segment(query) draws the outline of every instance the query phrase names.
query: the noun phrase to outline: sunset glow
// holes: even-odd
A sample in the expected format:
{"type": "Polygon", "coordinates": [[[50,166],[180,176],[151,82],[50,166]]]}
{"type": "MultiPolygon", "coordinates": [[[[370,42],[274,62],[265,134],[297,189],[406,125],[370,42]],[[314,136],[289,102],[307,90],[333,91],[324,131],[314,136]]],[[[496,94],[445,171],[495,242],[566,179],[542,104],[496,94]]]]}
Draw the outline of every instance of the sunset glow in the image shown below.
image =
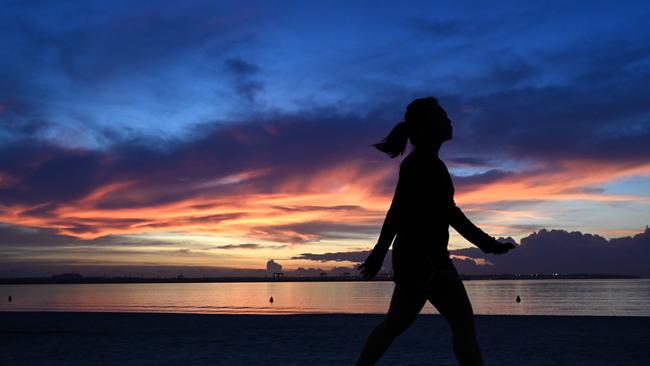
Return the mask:
{"type": "MultiPolygon", "coordinates": [[[[66,6],[17,4],[0,16],[6,27],[0,48],[7,57],[0,64],[0,252],[3,276],[38,274],[96,266],[102,274],[124,267],[135,274],[143,268],[201,268],[215,268],[217,275],[246,274],[248,270],[263,270],[271,258],[288,270],[353,268],[355,261],[296,259],[299,255],[363,251],[374,245],[393,195],[401,158],[391,160],[371,147],[402,119],[405,106],[415,97],[436,95],[452,120],[455,136],[440,151],[454,179],[456,204],[479,226],[492,235],[520,239],[545,228],[597,234],[609,238],[637,234],[650,222],[650,101],[648,29],[635,9],[609,14],[604,23],[588,21],[605,10],[594,7],[550,20],[534,15],[545,10],[533,5],[516,11],[509,8],[489,9],[508,21],[495,23],[493,14],[464,4],[439,8],[427,4],[398,12],[387,8],[368,15],[366,8],[350,5],[345,14],[359,19],[350,23],[333,7],[314,5],[302,13],[289,6],[216,5],[199,1],[179,8],[169,3],[153,9],[124,3],[109,12],[99,2],[82,11],[66,6]],[[522,37],[533,40],[512,48],[508,45],[522,37]],[[539,32],[555,35],[537,41],[539,32]],[[54,25],[66,18],[66,27],[54,25]]],[[[472,245],[451,229],[450,249],[464,249],[472,245]]],[[[486,266],[485,259],[456,255],[486,266]]]]}

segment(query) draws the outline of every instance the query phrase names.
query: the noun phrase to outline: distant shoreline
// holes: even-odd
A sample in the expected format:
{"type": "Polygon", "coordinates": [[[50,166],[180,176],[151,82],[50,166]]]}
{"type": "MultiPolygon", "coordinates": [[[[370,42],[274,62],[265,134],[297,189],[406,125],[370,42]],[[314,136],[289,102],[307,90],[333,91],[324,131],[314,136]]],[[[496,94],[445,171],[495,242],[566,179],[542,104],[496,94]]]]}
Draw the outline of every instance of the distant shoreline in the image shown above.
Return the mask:
{"type": "MultiPolygon", "coordinates": [[[[85,277],[81,276],[70,278],[63,276],[54,276],[50,277],[0,278],[0,285],[29,284],[114,284],[137,283],[235,283],[258,282],[365,282],[360,277],[284,277],[280,278],[262,277],[204,277],[198,278],[184,277],[154,278],[132,277],[85,277]]],[[[536,280],[559,279],[639,279],[639,276],[625,275],[593,274],[541,274],[519,275],[461,275],[463,280],[536,280]]],[[[388,276],[374,279],[371,281],[392,281],[392,277],[388,276]]]]}

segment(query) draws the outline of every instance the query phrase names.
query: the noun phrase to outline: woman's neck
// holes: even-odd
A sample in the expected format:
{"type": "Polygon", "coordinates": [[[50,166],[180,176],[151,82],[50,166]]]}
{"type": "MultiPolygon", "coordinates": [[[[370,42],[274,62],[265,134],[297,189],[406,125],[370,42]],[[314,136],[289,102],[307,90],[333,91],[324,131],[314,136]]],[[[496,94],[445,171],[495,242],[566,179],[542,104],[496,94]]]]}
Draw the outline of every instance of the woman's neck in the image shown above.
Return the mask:
{"type": "Polygon", "coordinates": [[[443,143],[439,143],[437,144],[421,146],[416,146],[414,150],[416,152],[418,152],[418,154],[428,155],[432,155],[436,158],[438,158],[439,151],[442,144],[443,143]]]}

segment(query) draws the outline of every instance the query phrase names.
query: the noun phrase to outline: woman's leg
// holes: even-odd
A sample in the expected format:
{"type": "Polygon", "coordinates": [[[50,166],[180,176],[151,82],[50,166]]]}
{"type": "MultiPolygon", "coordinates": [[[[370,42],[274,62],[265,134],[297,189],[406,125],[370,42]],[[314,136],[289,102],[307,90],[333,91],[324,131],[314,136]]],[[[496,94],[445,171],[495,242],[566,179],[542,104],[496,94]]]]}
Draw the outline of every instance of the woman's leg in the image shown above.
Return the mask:
{"type": "Polygon", "coordinates": [[[374,365],[388,348],[394,339],[404,331],[405,331],[417,316],[427,300],[425,292],[397,283],[394,289],[389,309],[385,318],[372,332],[368,338],[356,365],[374,365]]]}
{"type": "Polygon", "coordinates": [[[443,271],[434,278],[428,292],[428,299],[449,323],[452,331],[454,352],[461,366],[479,366],[483,365],[482,357],[476,337],[473,311],[470,302],[463,284],[456,271],[443,271]]]}

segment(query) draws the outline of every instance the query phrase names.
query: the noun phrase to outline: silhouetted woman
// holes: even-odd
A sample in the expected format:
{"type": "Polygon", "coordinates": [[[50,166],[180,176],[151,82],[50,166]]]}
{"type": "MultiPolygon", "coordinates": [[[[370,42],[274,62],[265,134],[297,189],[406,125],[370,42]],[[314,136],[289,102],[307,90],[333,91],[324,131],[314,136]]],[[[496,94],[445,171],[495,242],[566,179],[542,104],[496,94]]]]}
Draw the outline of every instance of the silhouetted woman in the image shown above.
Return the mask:
{"type": "Polygon", "coordinates": [[[393,240],[393,269],[395,286],[388,312],[385,319],[371,332],[356,365],[373,365],[382,355],[397,336],[406,330],[428,300],[450,324],[453,336],[453,348],[460,365],[482,365],[482,359],[475,334],[473,311],[464,287],[452,263],[447,248],[449,235],[448,230],[449,225],[486,253],[500,254],[512,249],[513,245],[500,243],[470,222],[453,200],[454,188],[446,166],[438,157],[438,152],[443,142],[452,139],[451,121],[435,97],[429,97],[415,100],[408,105],[403,122],[398,123],[384,140],[373,146],[393,158],[403,153],[409,140],[415,149],[401,162],[398,182],[392,203],[388,211],[377,243],[365,262],[359,266],[364,280],[372,279],[381,267],[386,253],[393,240]]]}

